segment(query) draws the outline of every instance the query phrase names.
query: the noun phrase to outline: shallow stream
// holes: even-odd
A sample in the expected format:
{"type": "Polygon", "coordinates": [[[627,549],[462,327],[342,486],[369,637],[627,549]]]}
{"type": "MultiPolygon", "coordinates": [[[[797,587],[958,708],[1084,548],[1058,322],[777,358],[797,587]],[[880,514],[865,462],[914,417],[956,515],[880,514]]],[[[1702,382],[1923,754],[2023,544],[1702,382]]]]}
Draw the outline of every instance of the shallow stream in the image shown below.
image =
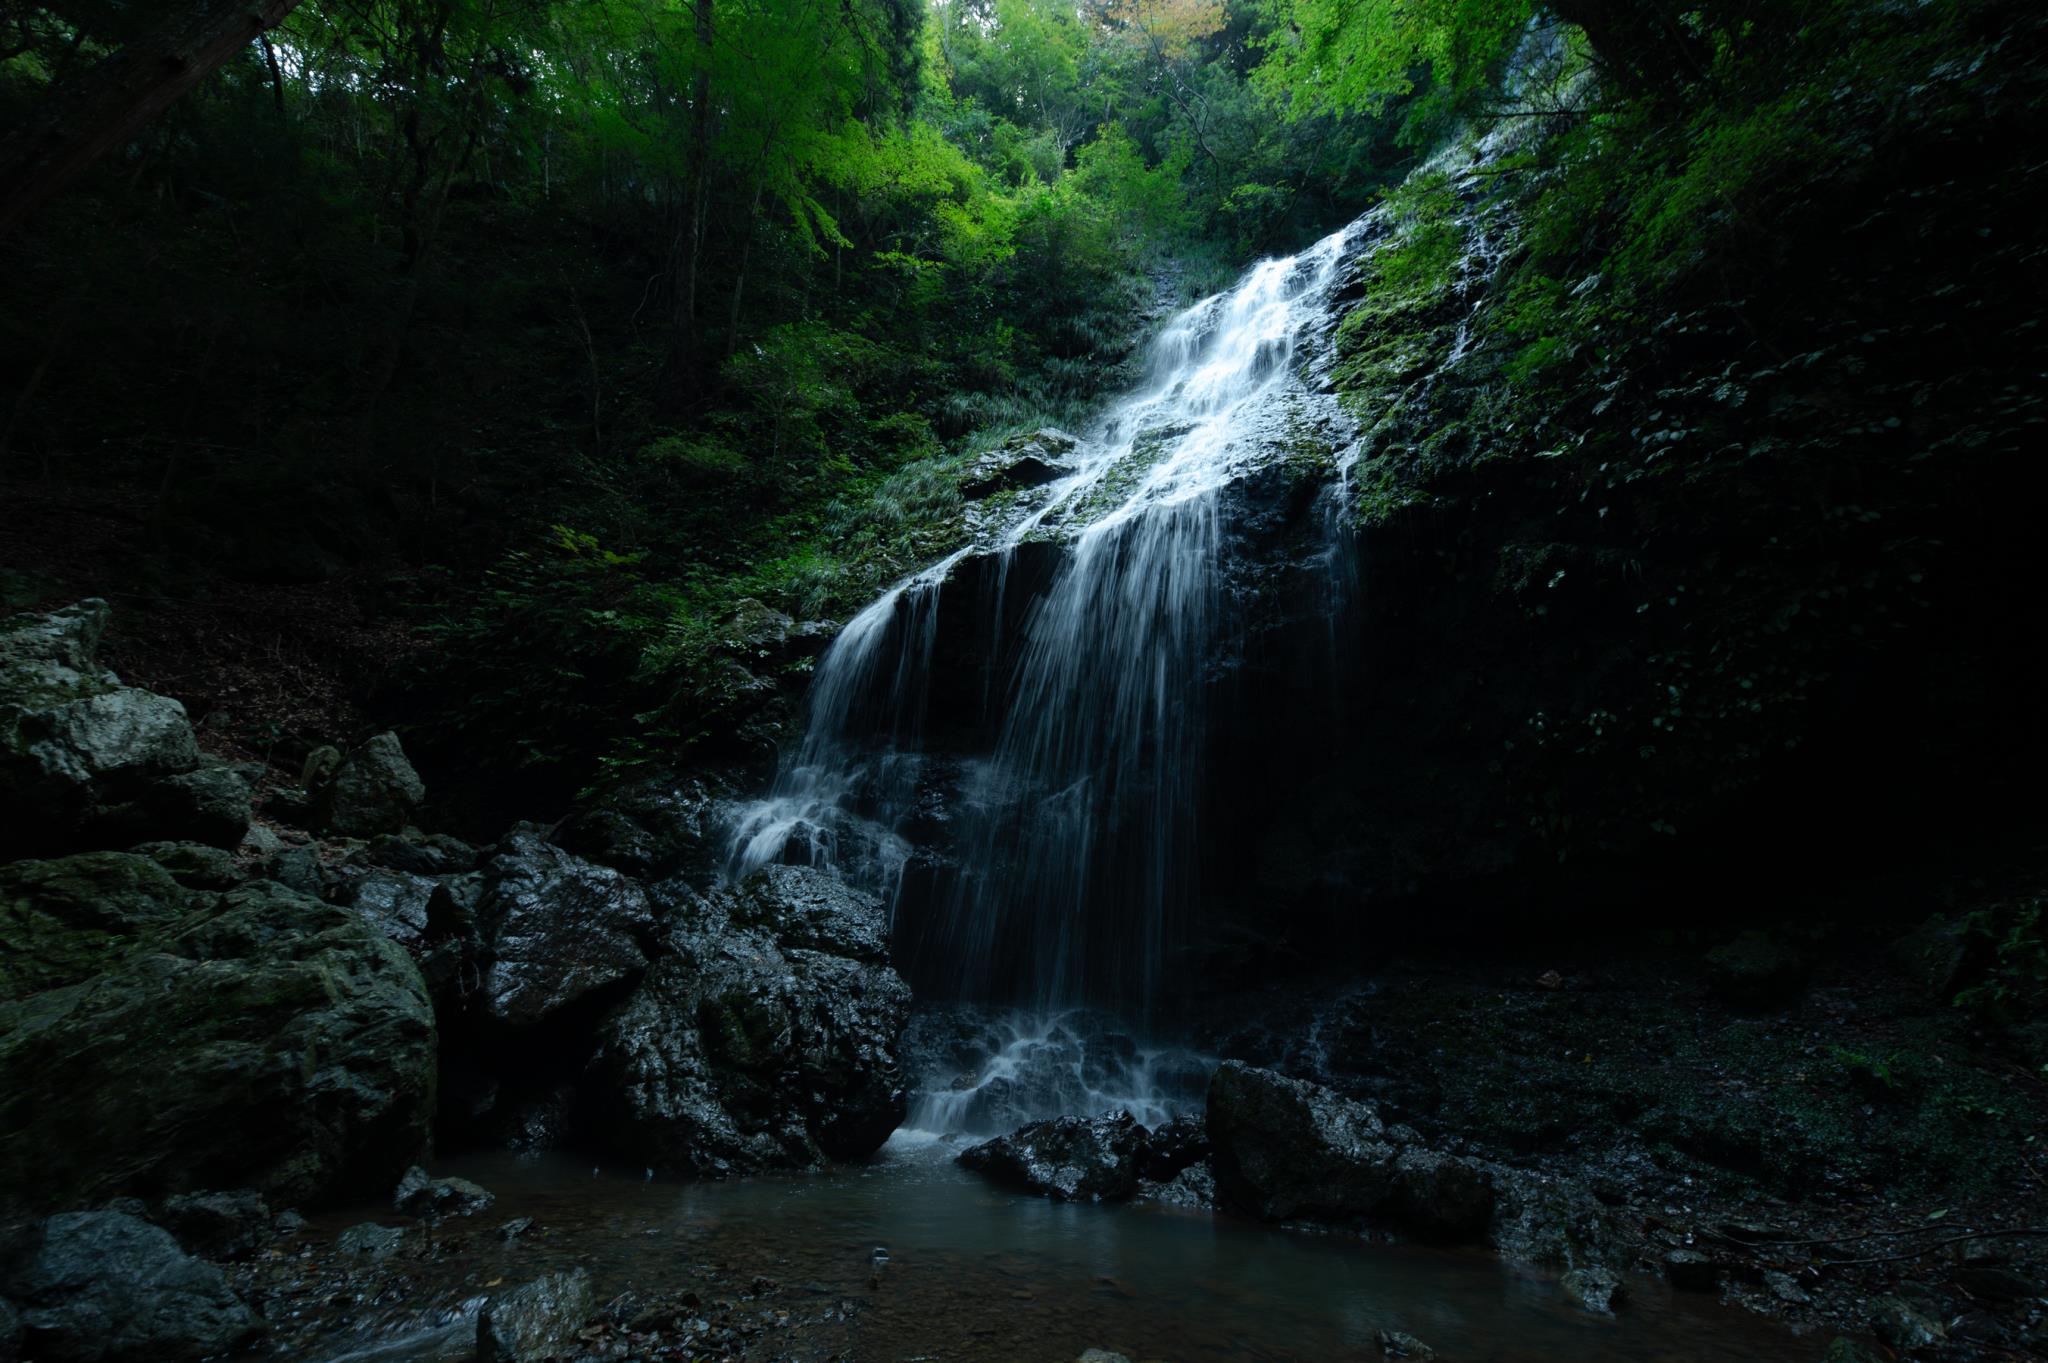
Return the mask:
{"type": "MultiPolygon", "coordinates": [[[[1443,1359],[1475,1363],[1808,1363],[1818,1344],[1707,1298],[1640,1283],[1618,1317],[1599,1319],[1572,1307],[1551,1277],[1505,1267],[1489,1254],[1376,1244],[1343,1234],[1298,1232],[1170,1207],[1059,1204],[995,1187],[955,1166],[949,1141],[903,1131],[869,1164],[814,1175],[689,1184],[592,1168],[561,1157],[476,1156],[437,1168],[482,1182],[498,1200],[477,1218],[441,1227],[442,1252],[407,1267],[404,1300],[366,1301],[346,1335],[327,1334],[310,1356],[363,1359],[449,1357],[422,1347],[426,1312],[578,1264],[592,1273],[601,1302],[629,1289],[644,1298],[693,1291],[708,1305],[729,1300],[752,1326],[746,1358],[1071,1362],[1087,1348],[1115,1350],[1140,1363],[1296,1363],[1380,1359],[1379,1331],[1400,1330],[1425,1340],[1443,1359]],[[535,1228],[508,1246],[495,1228],[512,1217],[534,1217],[535,1228]]],[[[324,1216],[307,1233],[321,1240],[374,1212],[324,1216]]]]}

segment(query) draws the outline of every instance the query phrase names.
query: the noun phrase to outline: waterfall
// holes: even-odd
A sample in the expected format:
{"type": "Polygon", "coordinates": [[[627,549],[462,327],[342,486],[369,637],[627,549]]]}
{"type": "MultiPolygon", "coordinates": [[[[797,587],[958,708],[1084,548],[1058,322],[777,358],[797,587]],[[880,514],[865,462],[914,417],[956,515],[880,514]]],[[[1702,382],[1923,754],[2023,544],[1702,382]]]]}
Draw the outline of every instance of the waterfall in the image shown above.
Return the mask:
{"type": "Polygon", "coordinates": [[[1306,352],[1329,325],[1332,287],[1363,231],[1354,223],[1295,256],[1259,262],[1229,291],[1204,299],[1173,318],[1153,342],[1144,384],[1110,406],[1067,455],[1064,474],[1016,505],[975,543],[895,586],[849,623],[818,664],[803,741],[786,760],[770,794],[736,816],[730,866],[737,875],[778,859],[826,864],[895,898],[915,848],[902,829],[917,812],[926,758],[924,732],[941,604],[966,560],[977,557],[993,585],[990,689],[993,741],[973,757],[953,824],[956,861],[934,886],[915,939],[901,945],[921,960],[948,962],[956,997],[1005,998],[1049,1008],[1084,1001],[1144,1006],[1196,908],[1203,753],[1212,685],[1231,619],[1224,597],[1230,533],[1222,494],[1236,481],[1297,454],[1306,435],[1343,471],[1349,429],[1337,405],[1304,373],[1306,352]],[[1006,637],[1003,600],[1022,549],[1051,544],[1063,549],[1048,581],[1006,637]]]}

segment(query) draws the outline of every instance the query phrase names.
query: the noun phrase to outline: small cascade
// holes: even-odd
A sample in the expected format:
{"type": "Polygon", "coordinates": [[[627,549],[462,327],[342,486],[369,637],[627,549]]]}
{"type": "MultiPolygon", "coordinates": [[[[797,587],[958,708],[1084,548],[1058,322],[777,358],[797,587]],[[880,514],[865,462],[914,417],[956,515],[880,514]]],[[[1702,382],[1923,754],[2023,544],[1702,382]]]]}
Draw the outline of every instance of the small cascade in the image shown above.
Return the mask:
{"type": "Polygon", "coordinates": [[[1161,1046],[1140,1041],[1113,1014],[1076,1008],[1050,1014],[940,1007],[921,1014],[908,1043],[923,1079],[904,1126],[911,1131],[978,1137],[1005,1134],[1025,1124],[1057,1116],[1126,1110],[1147,1127],[1156,1127],[1180,1114],[1201,1111],[1214,1058],[1182,1046],[1161,1046]]]}

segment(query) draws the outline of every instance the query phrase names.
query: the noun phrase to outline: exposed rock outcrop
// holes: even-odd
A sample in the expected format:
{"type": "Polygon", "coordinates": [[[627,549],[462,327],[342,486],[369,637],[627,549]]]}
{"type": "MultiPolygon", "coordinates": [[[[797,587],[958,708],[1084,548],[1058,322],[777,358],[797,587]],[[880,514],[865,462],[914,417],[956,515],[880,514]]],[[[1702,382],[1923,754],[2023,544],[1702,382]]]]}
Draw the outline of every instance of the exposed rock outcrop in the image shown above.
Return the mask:
{"type": "Polygon", "coordinates": [[[1313,1084],[1229,1060],[1219,1067],[1211,1083],[1206,1119],[1218,1197],[1224,1205],[1267,1219],[1299,1219],[1388,1225],[1419,1239],[1444,1243],[1485,1239],[1508,1258],[1572,1269],[1613,1269],[1626,1258],[1614,1220],[1589,1191],[1571,1182],[1428,1148],[1406,1127],[1385,1127],[1373,1107],[1313,1084]]]}
{"type": "Polygon", "coordinates": [[[189,839],[229,848],[239,842],[249,823],[250,794],[239,773],[202,756],[184,707],[174,699],[129,686],[98,666],[97,651],[111,615],[105,601],[89,600],[47,615],[22,615],[0,622],[0,857],[127,845],[146,838],[189,839]]]}
{"type": "Polygon", "coordinates": [[[653,909],[641,885],[613,869],[591,864],[544,840],[536,830],[522,829],[507,836],[487,863],[476,916],[486,944],[481,993],[483,1007],[492,1021],[516,1029],[537,1025],[582,1000],[635,979],[648,965],[644,946],[656,929],[653,909]]]}
{"type": "Polygon", "coordinates": [[[129,1193],[154,1194],[245,1185],[281,1204],[390,1186],[426,1144],[434,1091],[434,1026],[424,982],[404,952],[349,912],[262,880],[221,895],[191,894],[143,858],[102,854],[9,868],[9,922],[36,924],[38,946],[27,969],[12,969],[0,1012],[0,1123],[12,1136],[0,1149],[0,1185],[14,1198],[45,1207],[129,1193]]]}
{"type": "Polygon", "coordinates": [[[708,1177],[866,1156],[879,1147],[905,1115],[906,1095],[896,1060],[910,993],[883,956],[884,918],[880,903],[813,869],[781,867],[767,871],[734,890],[693,897],[675,906],[659,944],[659,956],[634,994],[603,1022],[588,1079],[596,1133],[622,1153],[656,1166],[708,1177]]]}

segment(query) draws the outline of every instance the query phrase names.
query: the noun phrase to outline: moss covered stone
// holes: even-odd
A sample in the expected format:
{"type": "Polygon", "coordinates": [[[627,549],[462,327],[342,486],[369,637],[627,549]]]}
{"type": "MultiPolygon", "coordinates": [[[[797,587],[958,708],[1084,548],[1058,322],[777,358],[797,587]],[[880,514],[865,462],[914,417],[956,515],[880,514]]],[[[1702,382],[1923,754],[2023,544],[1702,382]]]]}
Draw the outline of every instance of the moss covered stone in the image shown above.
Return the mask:
{"type": "MultiPolygon", "coordinates": [[[[0,1123],[12,1136],[0,1151],[0,1185],[15,1202],[43,1206],[91,1202],[116,1194],[159,1195],[201,1188],[251,1187],[280,1205],[390,1187],[425,1146],[434,1099],[434,1025],[425,985],[408,957],[353,914],[269,882],[256,882],[176,915],[132,916],[134,934],[108,934],[95,953],[100,973],[0,1003],[0,1123]]],[[[131,858],[71,860],[155,891],[173,883],[152,863],[131,858]]]]}

